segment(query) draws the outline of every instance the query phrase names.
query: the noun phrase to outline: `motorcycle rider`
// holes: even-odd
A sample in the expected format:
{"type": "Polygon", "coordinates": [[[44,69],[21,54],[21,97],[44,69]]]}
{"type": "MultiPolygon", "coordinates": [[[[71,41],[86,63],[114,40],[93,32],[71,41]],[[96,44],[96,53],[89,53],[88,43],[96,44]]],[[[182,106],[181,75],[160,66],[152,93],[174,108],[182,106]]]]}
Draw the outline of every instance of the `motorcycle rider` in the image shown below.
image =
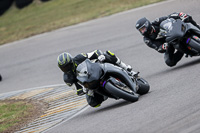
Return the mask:
{"type": "Polygon", "coordinates": [[[170,14],[170,15],[158,18],[155,19],[152,23],[146,18],[145,17],[138,20],[136,24],[136,29],[145,37],[143,37],[145,44],[151,48],[152,48],[161,53],[165,53],[164,55],[164,59],[166,64],[171,67],[176,65],[178,61],[180,61],[184,54],[185,53],[183,53],[179,51],[175,51],[174,47],[171,45],[167,45],[169,44],[165,42],[165,38],[159,38],[158,34],[160,30],[160,23],[165,20],[169,18],[180,19],[185,22],[187,23],[191,23],[195,26],[200,29],[200,26],[193,20],[192,16],[189,15],[182,12],[178,13],[175,12],[175,13],[170,14]]]}
{"type": "MultiPolygon", "coordinates": [[[[103,52],[99,50],[95,50],[95,51],[88,53],[82,53],[77,55],[73,58],[70,53],[65,52],[60,54],[57,59],[58,63],[58,67],[64,72],[64,77],[63,75],[64,82],[69,86],[73,86],[71,85],[75,84],[77,92],[77,95],[81,96],[81,95],[85,94],[84,88],[79,84],[77,79],[76,78],[76,69],[78,65],[87,59],[94,60],[92,59],[97,59],[102,62],[108,62],[113,64],[119,66],[127,71],[132,71],[132,69],[130,65],[127,65],[120,60],[115,54],[109,51],[103,52]]],[[[90,90],[86,93],[86,98],[89,105],[93,107],[98,107],[103,101],[107,99],[107,97],[105,97],[94,92],[90,90]]]]}

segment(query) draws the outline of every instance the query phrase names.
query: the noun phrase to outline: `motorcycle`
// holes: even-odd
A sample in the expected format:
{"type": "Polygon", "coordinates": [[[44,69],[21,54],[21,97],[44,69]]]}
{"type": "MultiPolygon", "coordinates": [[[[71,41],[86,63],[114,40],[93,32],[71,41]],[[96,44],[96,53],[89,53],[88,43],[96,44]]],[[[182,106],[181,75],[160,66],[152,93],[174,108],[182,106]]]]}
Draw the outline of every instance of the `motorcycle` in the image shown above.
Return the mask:
{"type": "Polygon", "coordinates": [[[176,20],[172,18],[168,19],[167,19],[160,23],[160,30],[159,35],[160,37],[164,37],[166,41],[169,45],[171,45],[177,50],[181,52],[186,54],[188,57],[188,55],[193,56],[199,56],[200,54],[200,30],[192,24],[190,23],[186,23],[182,21],[179,19],[176,20]]]}
{"type": "Polygon", "coordinates": [[[85,61],[78,65],[77,69],[76,70],[76,78],[78,79],[79,83],[83,85],[84,87],[97,93],[101,95],[116,99],[116,100],[121,98],[127,101],[134,102],[138,100],[140,95],[143,95],[149,92],[150,87],[147,81],[142,78],[138,76],[139,72],[138,73],[128,72],[121,68],[115,65],[108,63],[94,62],[96,63],[89,61],[91,60],[87,59],[85,61]]]}

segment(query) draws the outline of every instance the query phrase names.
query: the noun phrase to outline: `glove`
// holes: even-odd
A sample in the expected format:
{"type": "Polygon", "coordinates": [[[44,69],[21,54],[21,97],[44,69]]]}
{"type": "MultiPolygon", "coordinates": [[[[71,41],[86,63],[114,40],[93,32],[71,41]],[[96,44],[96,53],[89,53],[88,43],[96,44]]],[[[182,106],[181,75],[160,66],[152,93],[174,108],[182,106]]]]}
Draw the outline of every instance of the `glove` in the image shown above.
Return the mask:
{"type": "Polygon", "coordinates": [[[182,12],[180,13],[179,14],[180,19],[184,22],[185,20],[189,18],[189,16],[185,13],[182,12]]]}
{"type": "Polygon", "coordinates": [[[70,87],[74,84],[69,83],[65,83],[70,87]]]}
{"type": "Polygon", "coordinates": [[[159,47],[157,51],[160,53],[162,53],[166,52],[166,51],[168,47],[168,43],[165,43],[163,44],[159,47]]]}
{"type": "Polygon", "coordinates": [[[99,61],[102,62],[105,60],[105,56],[104,55],[100,55],[98,58],[99,61]]]}
{"type": "Polygon", "coordinates": [[[80,96],[84,95],[85,93],[82,88],[77,90],[77,95],[80,96]]]}
{"type": "Polygon", "coordinates": [[[168,46],[168,43],[164,43],[162,46],[163,50],[167,50],[168,46]]]}
{"type": "Polygon", "coordinates": [[[167,51],[162,48],[162,44],[158,49],[157,51],[160,53],[165,53],[163,52],[167,51]]]}

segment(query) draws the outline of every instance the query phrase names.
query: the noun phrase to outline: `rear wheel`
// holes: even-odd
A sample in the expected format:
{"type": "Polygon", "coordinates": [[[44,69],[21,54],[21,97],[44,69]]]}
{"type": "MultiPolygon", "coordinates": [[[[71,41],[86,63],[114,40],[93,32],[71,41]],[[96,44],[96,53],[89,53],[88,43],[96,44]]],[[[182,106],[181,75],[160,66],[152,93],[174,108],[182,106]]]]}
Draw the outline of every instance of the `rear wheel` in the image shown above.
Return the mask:
{"type": "Polygon", "coordinates": [[[188,41],[188,45],[192,48],[193,48],[197,51],[200,52],[200,38],[197,36],[195,35],[194,34],[190,40],[186,40],[188,41]]]}
{"type": "Polygon", "coordinates": [[[122,98],[123,99],[131,102],[135,102],[139,99],[139,95],[135,94],[129,87],[121,87],[117,85],[113,85],[111,82],[107,82],[105,86],[105,89],[114,96],[118,98],[122,98]]]}
{"type": "Polygon", "coordinates": [[[149,92],[150,88],[150,86],[146,80],[142,78],[138,78],[137,80],[138,88],[137,92],[138,94],[143,95],[149,92]]]}

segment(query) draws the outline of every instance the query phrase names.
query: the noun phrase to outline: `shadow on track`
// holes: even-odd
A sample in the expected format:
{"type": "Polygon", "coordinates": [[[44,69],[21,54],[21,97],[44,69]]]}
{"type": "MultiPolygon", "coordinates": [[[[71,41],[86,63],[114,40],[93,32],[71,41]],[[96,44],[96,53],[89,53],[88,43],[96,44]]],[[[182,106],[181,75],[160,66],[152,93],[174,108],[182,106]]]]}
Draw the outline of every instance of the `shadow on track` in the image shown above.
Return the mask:
{"type": "Polygon", "coordinates": [[[97,110],[92,110],[89,114],[89,115],[98,113],[102,112],[100,113],[107,111],[112,110],[116,108],[121,108],[119,107],[125,106],[133,103],[126,101],[120,101],[113,104],[109,105],[108,105],[104,107],[102,106],[104,105],[101,105],[102,107],[98,109],[97,107],[97,110]]]}
{"type": "Polygon", "coordinates": [[[178,69],[182,69],[187,67],[195,65],[199,63],[200,63],[200,59],[199,59],[192,61],[184,64],[180,66],[175,67],[171,69],[173,71],[178,69]]]}
{"type": "Polygon", "coordinates": [[[164,74],[166,74],[170,72],[173,72],[174,71],[183,69],[188,68],[191,66],[198,65],[196,64],[200,63],[200,59],[196,59],[196,60],[186,63],[182,65],[173,67],[168,69],[164,71],[158,72],[152,75],[147,76],[147,78],[156,76],[160,76],[164,74]]]}

